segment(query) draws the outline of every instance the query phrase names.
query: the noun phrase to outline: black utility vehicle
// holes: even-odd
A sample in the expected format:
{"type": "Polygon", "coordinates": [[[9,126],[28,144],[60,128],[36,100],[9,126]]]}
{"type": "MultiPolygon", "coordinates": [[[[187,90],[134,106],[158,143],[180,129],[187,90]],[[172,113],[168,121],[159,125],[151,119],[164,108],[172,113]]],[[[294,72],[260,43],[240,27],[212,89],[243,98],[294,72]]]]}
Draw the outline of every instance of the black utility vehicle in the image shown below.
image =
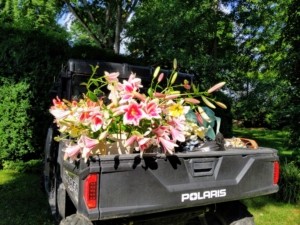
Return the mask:
{"type": "MultiPolygon", "coordinates": [[[[277,151],[273,149],[260,147],[256,149],[234,148],[223,151],[209,151],[179,152],[169,156],[158,153],[146,153],[140,158],[140,154],[110,155],[95,157],[86,164],[83,160],[72,163],[63,159],[61,149],[64,143],[58,143],[52,139],[59,134],[54,124],[49,128],[45,148],[45,159],[44,176],[45,186],[52,212],[62,225],[71,224],[171,224],[197,224],[201,225],[254,224],[253,217],[239,200],[278,192],[278,184],[279,168],[277,151]]],[[[62,71],[56,86],[54,94],[62,98],[71,99],[82,93],[80,83],[86,80],[91,74],[90,64],[99,64],[99,75],[103,74],[103,71],[113,72],[120,71],[120,77],[126,79],[132,70],[142,79],[143,84],[147,84],[153,73],[153,68],[93,61],[69,60],[66,66],[62,71]]],[[[180,73],[178,78],[192,80],[192,75],[180,73]]],[[[162,71],[166,74],[170,71],[162,71]]]]}

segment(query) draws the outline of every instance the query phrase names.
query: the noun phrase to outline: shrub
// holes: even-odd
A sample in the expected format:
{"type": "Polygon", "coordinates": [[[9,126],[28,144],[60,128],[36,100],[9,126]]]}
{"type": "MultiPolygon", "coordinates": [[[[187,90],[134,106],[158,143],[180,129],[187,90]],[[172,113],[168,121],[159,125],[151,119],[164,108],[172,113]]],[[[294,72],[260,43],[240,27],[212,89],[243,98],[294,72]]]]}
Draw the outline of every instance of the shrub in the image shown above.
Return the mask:
{"type": "Polygon", "coordinates": [[[289,203],[296,203],[300,201],[300,171],[299,167],[296,166],[295,162],[290,162],[284,164],[281,169],[281,175],[279,183],[279,187],[280,187],[279,191],[277,194],[278,199],[289,203]]]}
{"type": "Polygon", "coordinates": [[[31,107],[30,103],[31,93],[29,90],[29,85],[24,82],[14,83],[2,78],[0,84],[0,162],[7,159],[14,160],[21,160],[26,155],[34,151],[33,147],[31,143],[32,135],[32,124],[33,120],[29,115],[31,107]]]}

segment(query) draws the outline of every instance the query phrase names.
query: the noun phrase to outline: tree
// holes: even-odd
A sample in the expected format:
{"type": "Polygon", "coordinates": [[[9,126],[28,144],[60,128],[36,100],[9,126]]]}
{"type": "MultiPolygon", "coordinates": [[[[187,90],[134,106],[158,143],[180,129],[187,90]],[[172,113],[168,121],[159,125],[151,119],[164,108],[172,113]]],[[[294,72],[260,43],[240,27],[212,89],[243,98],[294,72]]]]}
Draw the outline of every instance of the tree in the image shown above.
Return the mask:
{"type": "Polygon", "coordinates": [[[71,13],[75,19],[72,22],[72,31],[74,42],[79,44],[85,42],[95,45],[103,49],[108,49],[112,50],[118,55],[120,52],[121,34],[129,17],[132,13],[139,1],[137,0],[92,0],[94,1],[80,0],[72,1],[68,0],[64,0],[65,6],[64,13],[71,13]]]}
{"type": "Polygon", "coordinates": [[[259,1],[248,0],[244,1],[232,1],[227,3],[231,9],[231,13],[235,26],[235,39],[237,47],[237,56],[235,59],[234,74],[229,85],[233,91],[237,101],[233,105],[234,114],[236,119],[241,120],[251,126],[262,126],[279,127],[287,124],[288,122],[285,118],[288,95],[287,92],[289,84],[280,74],[279,68],[283,60],[288,54],[281,42],[281,32],[287,21],[287,9],[289,1],[281,1],[277,2],[271,1],[259,1]]]}
{"type": "Polygon", "coordinates": [[[230,72],[232,64],[228,57],[233,57],[235,50],[233,35],[233,25],[230,19],[222,9],[220,1],[200,0],[191,1],[169,0],[150,0],[142,2],[135,12],[134,16],[126,28],[126,34],[129,39],[127,46],[131,55],[137,58],[143,59],[145,64],[156,65],[164,65],[168,62],[172,62],[173,58],[177,58],[182,70],[196,74],[198,80],[204,81],[208,85],[226,77],[230,72]]]}
{"type": "Polygon", "coordinates": [[[19,27],[31,29],[45,29],[50,30],[58,28],[56,21],[56,16],[59,9],[59,5],[55,1],[33,0],[29,1],[23,0],[0,0],[0,21],[3,23],[7,23],[12,24],[19,27]]]}
{"type": "Polygon", "coordinates": [[[300,26],[300,0],[293,0],[289,6],[287,16],[287,21],[286,25],[283,30],[281,35],[282,39],[282,46],[287,52],[286,57],[282,61],[281,68],[280,66],[281,75],[283,78],[288,80],[290,84],[288,91],[290,98],[286,107],[287,107],[288,111],[287,115],[290,121],[291,135],[289,143],[293,147],[297,147],[299,150],[300,144],[300,120],[299,122],[300,114],[300,32],[299,34],[300,26]]]}
{"type": "Polygon", "coordinates": [[[50,104],[51,99],[49,91],[56,75],[58,75],[61,65],[65,58],[68,47],[66,39],[66,32],[56,24],[56,14],[58,9],[54,1],[34,0],[29,1],[11,0],[0,1],[0,20],[1,24],[0,31],[0,84],[3,96],[1,100],[3,113],[0,116],[0,123],[3,132],[13,138],[7,140],[7,136],[2,135],[1,143],[1,159],[10,160],[19,159],[27,160],[34,156],[37,157],[41,154],[43,147],[46,129],[50,122],[50,116],[47,110],[50,104]],[[2,154],[5,151],[6,157],[2,154]],[[9,102],[11,104],[3,104],[9,102]]]}

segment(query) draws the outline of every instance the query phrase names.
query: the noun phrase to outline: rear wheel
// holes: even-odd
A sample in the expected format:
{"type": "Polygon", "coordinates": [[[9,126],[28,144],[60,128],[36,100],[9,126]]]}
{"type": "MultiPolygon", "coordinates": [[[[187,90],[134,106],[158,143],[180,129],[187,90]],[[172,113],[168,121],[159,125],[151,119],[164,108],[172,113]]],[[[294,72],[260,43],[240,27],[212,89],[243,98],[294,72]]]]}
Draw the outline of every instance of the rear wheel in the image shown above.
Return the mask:
{"type": "Polygon", "coordinates": [[[57,173],[57,158],[58,144],[54,141],[53,137],[55,136],[53,128],[50,127],[47,134],[44,151],[44,169],[43,174],[44,188],[48,197],[48,201],[51,209],[52,214],[55,215],[56,213],[56,209],[57,181],[56,177],[57,173]]]}
{"type": "Polygon", "coordinates": [[[253,216],[249,213],[246,207],[241,202],[235,201],[237,202],[232,202],[217,204],[213,209],[206,213],[194,218],[189,220],[186,224],[187,225],[255,225],[253,216]]]}
{"type": "Polygon", "coordinates": [[[45,146],[44,170],[43,176],[44,178],[44,187],[46,192],[48,196],[48,201],[50,206],[51,212],[54,218],[57,223],[67,216],[70,210],[75,211],[73,210],[74,206],[67,212],[67,204],[71,205],[64,185],[62,181],[60,172],[59,155],[59,151],[60,146],[58,142],[54,141],[54,137],[56,134],[54,129],[50,128],[48,130],[45,146]]]}
{"type": "Polygon", "coordinates": [[[246,206],[240,202],[238,201],[234,201],[236,202],[223,203],[219,205],[218,205],[216,214],[219,219],[225,224],[232,225],[255,225],[254,219],[252,214],[248,211],[246,206]]]}
{"type": "Polygon", "coordinates": [[[78,214],[74,214],[72,215],[71,215],[62,220],[59,225],[93,225],[93,223],[87,218],[82,215],[78,214]]]}

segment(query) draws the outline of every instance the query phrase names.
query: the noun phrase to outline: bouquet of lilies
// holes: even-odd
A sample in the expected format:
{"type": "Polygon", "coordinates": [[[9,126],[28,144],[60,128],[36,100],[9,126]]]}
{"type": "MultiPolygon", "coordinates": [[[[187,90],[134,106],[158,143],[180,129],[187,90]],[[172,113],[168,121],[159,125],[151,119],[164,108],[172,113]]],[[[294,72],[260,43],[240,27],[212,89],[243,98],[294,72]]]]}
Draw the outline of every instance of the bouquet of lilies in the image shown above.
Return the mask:
{"type": "Polygon", "coordinates": [[[55,117],[55,121],[60,132],[60,136],[56,137],[56,141],[69,140],[65,150],[65,158],[76,159],[81,157],[87,160],[92,154],[106,154],[98,150],[102,144],[111,141],[112,134],[125,134],[126,136],[124,147],[130,146],[142,154],[152,148],[160,148],[165,154],[173,154],[180,143],[185,142],[188,137],[192,135],[205,140],[207,127],[203,126],[203,122],[211,120],[199,104],[201,101],[211,108],[215,108],[215,105],[226,108],[224,104],[211,98],[211,93],[221,88],[226,82],[217,83],[207,91],[200,92],[198,87],[185,79],[182,84],[175,84],[178,74],[176,70],[177,66],[176,60],[174,60],[172,73],[168,78],[160,71],[160,67],[155,68],[150,87],[145,95],[140,91],[143,86],[140,78],[132,73],[127,80],[120,82],[118,78],[119,73],[111,73],[105,72],[104,76],[98,77],[93,77],[96,73],[97,67],[92,67],[93,73],[87,83],[83,83],[86,87],[87,91],[80,100],[62,100],[57,97],[53,100],[53,105],[50,109],[50,113],[55,117]],[[166,81],[164,86],[161,85],[164,78],[166,81]]]}

